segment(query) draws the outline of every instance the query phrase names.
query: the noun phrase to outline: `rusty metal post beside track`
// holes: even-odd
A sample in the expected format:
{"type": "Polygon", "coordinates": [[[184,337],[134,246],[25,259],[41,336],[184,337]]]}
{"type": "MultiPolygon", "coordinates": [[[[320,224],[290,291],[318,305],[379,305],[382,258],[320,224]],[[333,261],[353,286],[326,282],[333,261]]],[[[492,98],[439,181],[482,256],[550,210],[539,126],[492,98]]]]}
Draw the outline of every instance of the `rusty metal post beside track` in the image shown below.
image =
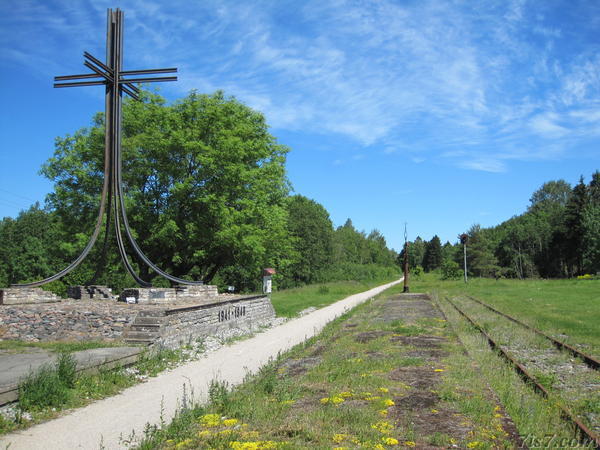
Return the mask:
{"type": "Polygon", "coordinates": [[[404,239],[405,237],[404,252],[403,264],[404,272],[404,276],[403,293],[409,293],[410,289],[409,288],[409,284],[408,279],[409,279],[408,256],[408,252],[407,229],[406,224],[405,222],[404,239]]]}

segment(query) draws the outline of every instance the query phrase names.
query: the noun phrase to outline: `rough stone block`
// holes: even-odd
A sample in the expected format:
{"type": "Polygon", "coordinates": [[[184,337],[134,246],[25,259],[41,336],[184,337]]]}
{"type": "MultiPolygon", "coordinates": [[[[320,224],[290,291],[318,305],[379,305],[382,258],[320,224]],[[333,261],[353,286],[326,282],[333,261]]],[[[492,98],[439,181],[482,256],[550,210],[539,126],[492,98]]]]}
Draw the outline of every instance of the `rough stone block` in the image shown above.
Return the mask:
{"type": "Polygon", "coordinates": [[[51,292],[38,288],[16,288],[8,288],[0,290],[0,305],[28,304],[47,303],[60,302],[61,298],[51,292]]]}

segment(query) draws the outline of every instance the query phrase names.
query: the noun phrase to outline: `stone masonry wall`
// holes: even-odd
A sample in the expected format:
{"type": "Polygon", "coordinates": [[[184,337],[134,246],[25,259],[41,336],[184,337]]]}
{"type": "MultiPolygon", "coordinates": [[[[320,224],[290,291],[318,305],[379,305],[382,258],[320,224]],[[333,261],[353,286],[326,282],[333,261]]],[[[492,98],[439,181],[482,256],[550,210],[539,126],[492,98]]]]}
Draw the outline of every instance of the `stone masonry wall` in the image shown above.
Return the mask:
{"type": "Polygon", "coordinates": [[[124,290],[119,297],[119,301],[125,301],[129,298],[135,298],[137,303],[154,304],[165,304],[183,301],[192,301],[205,302],[214,301],[218,296],[217,286],[211,285],[193,285],[191,286],[180,286],[174,289],[170,288],[133,288],[124,290]]]}
{"type": "Polygon", "coordinates": [[[269,298],[265,296],[257,296],[236,299],[216,304],[199,306],[194,309],[188,308],[173,309],[166,311],[166,322],[161,331],[161,337],[155,342],[166,347],[173,348],[186,344],[196,339],[211,335],[217,335],[228,329],[236,328],[247,330],[256,329],[261,325],[268,322],[275,317],[275,312],[269,298]]]}
{"type": "Polygon", "coordinates": [[[124,327],[133,321],[139,310],[136,306],[113,302],[79,301],[64,301],[56,303],[7,305],[0,307],[0,340],[16,339],[33,342],[42,341],[67,340],[114,340],[121,337],[124,327]]]}
{"type": "Polygon", "coordinates": [[[245,297],[221,295],[210,303],[184,302],[168,307],[163,304],[128,304],[121,302],[64,300],[56,303],[4,305],[0,308],[0,340],[21,340],[31,342],[65,340],[104,340],[108,341],[120,339],[142,310],[146,316],[156,316],[165,317],[156,343],[172,348],[199,338],[210,335],[217,335],[224,331],[234,328],[245,330],[255,329],[276,316],[268,296],[245,297]]]}
{"type": "Polygon", "coordinates": [[[58,296],[51,292],[38,288],[6,288],[4,289],[0,289],[0,305],[27,304],[47,303],[52,302],[57,302],[61,300],[58,296]]]}

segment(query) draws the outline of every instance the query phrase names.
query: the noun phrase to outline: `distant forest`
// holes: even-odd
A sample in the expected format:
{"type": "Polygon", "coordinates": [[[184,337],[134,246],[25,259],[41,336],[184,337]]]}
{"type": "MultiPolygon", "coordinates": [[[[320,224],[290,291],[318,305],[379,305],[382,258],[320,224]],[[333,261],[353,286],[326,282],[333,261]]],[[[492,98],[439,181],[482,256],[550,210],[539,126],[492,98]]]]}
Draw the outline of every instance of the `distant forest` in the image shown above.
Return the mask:
{"type": "MultiPolygon", "coordinates": [[[[496,226],[485,229],[476,224],[465,232],[467,241],[467,260],[468,274],[483,277],[527,278],[532,277],[555,278],[566,278],[588,274],[593,275],[600,272],[600,171],[595,171],[587,185],[582,177],[574,187],[564,180],[548,181],[532,194],[527,211],[496,226]]],[[[457,278],[463,275],[463,246],[459,241],[442,245],[438,236],[434,236],[429,242],[418,237],[409,244],[409,265],[415,272],[440,270],[443,278],[457,278]]]]}
{"type": "MultiPolygon", "coordinates": [[[[326,209],[316,202],[300,195],[292,195],[285,168],[287,149],[270,134],[263,115],[219,91],[210,95],[193,93],[169,105],[156,93],[142,92],[142,103],[125,100],[123,115],[123,178],[128,219],[145,254],[162,269],[173,275],[223,287],[233,285],[238,292],[260,289],[262,268],[276,268],[275,285],[280,288],[339,280],[383,280],[398,276],[397,254],[388,248],[384,237],[376,230],[367,233],[356,230],[350,220],[335,229],[326,209]]],[[[77,257],[86,244],[96,221],[102,184],[104,141],[104,114],[98,113],[89,127],[56,140],[54,155],[42,166],[41,173],[55,184],[43,207],[37,204],[13,218],[0,220],[0,287],[43,279],[61,270],[77,257]]],[[[69,285],[105,284],[118,290],[136,285],[121,265],[112,228],[105,248],[102,238],[81,265],[62,279],[46,287],[63,295],[69,285]]],[[[131,258],[141,278],[159,286],[168,286],[168,282],[131,258]]]]}

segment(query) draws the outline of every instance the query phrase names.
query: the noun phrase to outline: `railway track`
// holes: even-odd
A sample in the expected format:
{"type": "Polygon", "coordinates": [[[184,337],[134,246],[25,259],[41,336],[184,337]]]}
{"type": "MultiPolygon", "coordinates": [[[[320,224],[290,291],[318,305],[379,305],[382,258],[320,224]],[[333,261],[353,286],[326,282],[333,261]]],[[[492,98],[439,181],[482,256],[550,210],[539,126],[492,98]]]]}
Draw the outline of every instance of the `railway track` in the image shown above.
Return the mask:
{"type": "MultiPolygon", "coordinates": [[[[506,336],[495,337],[489,330],[491,321],[496,320],[500,317],[519,326],[528,333],[532,333],[539,339],[548,340],[556,350],[562,352],[566,351],[570,355],[580,359],[586,370],[597,374],[600,370],[600,363],[594,358],[581,352],[573,347],[557,340],[526,324],[474,298],[468,296],[468,300],[494,315],[494,317],[490,317],[488,323],[483,325],[458,306],[455,302],[446,297],[447,302],[477,330],[484,336],[491,348],[495,350],[512,365],[515,370],[524,380],[532,385],[538,393],[549,399],[556,400],[557,394],[547,387],[539,380],[540,376],[533,374],[531,369],[527,367],[528,363],[518,360],[519,351],[512,351],[510,342],[507,342],[506,336]]],[[[600,436],[597,431],[600,424],[593,424],[594,426],[587,424],[565,404],[564,397],[558,396],[560,400],[556,402],[565,420],[571,423],[577,430],[581,443],[589,445],[594,443],[596,449],[600,449],[600,436]]],[[[597,387],[595,393],[598,394],[597,387]]]]}
{"type": "Polygon", "coordinates": [[[549,340],[556,347],[561,350],[564,350],[581,359],[590,368],[600,371],[600,361],[592,356],[584,353],[572,346],[547,335],[541,331],[513,317],[498,310],[474,297],[468,296],[469,299],[481,305],[491,311],[502,316],[511,321],[549,340]]]}

